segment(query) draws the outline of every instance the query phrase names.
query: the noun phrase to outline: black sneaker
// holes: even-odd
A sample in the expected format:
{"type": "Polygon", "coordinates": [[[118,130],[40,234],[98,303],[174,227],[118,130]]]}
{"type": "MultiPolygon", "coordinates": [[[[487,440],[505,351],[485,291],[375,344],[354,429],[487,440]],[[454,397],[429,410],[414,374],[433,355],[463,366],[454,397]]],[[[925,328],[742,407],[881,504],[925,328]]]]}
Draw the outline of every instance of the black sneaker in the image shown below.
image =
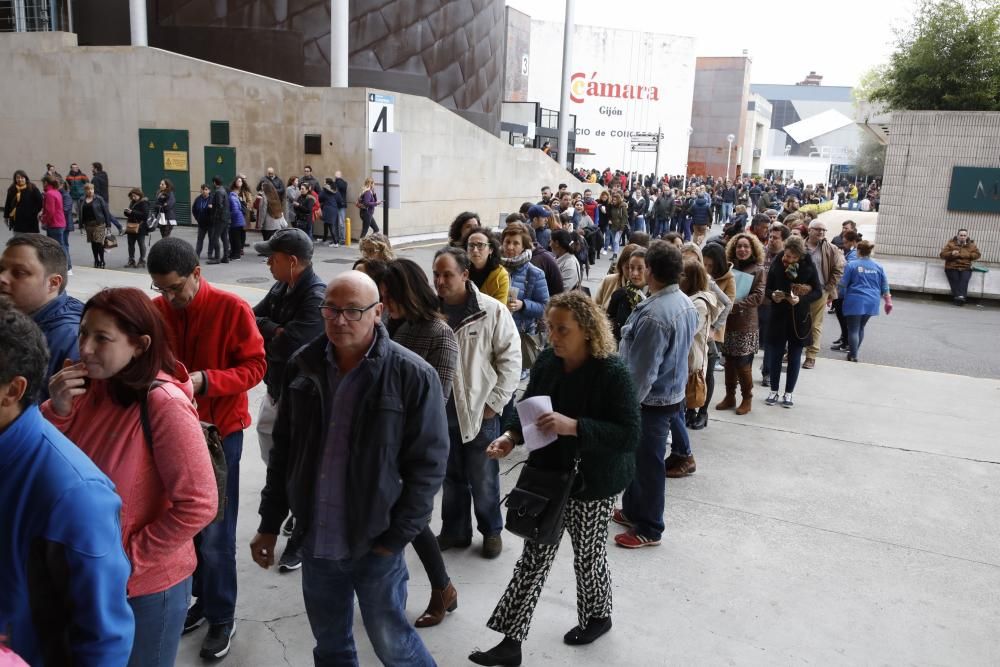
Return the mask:
{"type": "Polygon", "coordinates": [[[281,531],[283,536],[290,537],[294,530],[294,522],[295,524],[294,516],[290,516],[284,524],[281,531]]]}
{"type": "Polygon", "coordinates": [[[288,572],[300,569],[302,566],[302,550],[298,539],[294,536],[289,539],[283,552],[279,560],[278,566],[279,572],[288,572]]]}
{"type": "Polygon", "coordinates": [[[225,657],[230,650],[232,637],[235,635],[235,622],[210,625],[200,652],[200,657],[207,659],[219,659],[225,657]]]}
{"type": "Polygon", "coordinates": [[[182,634],[187,634],[200,627],[206,621],[201,608],[197,602],[189,608],[183,626],[182,634]]]}

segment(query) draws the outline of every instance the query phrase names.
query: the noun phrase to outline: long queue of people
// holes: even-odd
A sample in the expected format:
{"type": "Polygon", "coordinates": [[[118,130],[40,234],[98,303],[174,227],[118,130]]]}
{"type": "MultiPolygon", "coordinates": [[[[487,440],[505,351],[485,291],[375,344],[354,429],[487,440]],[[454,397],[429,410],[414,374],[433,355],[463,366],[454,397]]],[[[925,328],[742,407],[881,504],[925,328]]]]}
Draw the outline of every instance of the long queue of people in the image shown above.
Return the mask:
{"type": "MultiPolygon", "coordinates": [[[[253,248],[267,259],[275,284],[255,308],[211,286],[200,269],[200,249],[167,234],[149,250],[146,264],[157,298],[129,288],[104,289],[83,304],[65,294],[70,266],[61,239],[24,232],[9,241],[0,263],[0,435],[19,483],[5,487],[5,500],[25,509],[6,517],[10,535],[24,536],[0,554],[10,595],[0,613],[11,646],[32,662],[51,655],[104,664],[172,664],[181,636],[208,624],[200,655],[209,659],[227,656],[236,630],[236,527],[243,431],[252,422],[246,393],[261,380],[268,389],[255,421],[267,474],[251,554],[259,566],[301,571],[316,664],[357,664],[351,625],[355,595],[376,653],[384,664],[435,664],[404,612],[407,574],[402,552],[411,542],[431,582],[431,597],[415,628],[436,626],[458,607],[458,593],[442,553],[470,547],[477,532],[481,557],[494,559],[504,550],[498,462],[540,429],[556,440],[528,453],[528,466],[576,474],[560,523],[572,536],[578,600],[576,624],[563,638],[570,645],[590,644],[611,629],[612,598],[606,544],[611,522],[622,526],[614,544],[630,550],[659,545],[664,531],[665,478],[683,478],[697,471],[689,432],[707,427],[717,363],[724,363],[725,395],[715,410],[752,411],[754,355],[763,348],[761,383],[770,389],[764,404],[791,407],[800,368],[815,367],[826,306],[834,308],[842,330],[835,347],[856,362],[868,318],[893,308],[885,274],[851,221],[831,243],[824,221],[799,212],[788,201],[778,216],[759,212],[710,239],[654,224],[652,238],[629,211],[623,193],[543,192],[542,202],[526,202],[497,234],[470,212],[458,215],[427,273],[412,260],[395,257],[389,240],[377,232],[364,237],[354,269],[325,285],[311,268],[315,238],[297,225],[272,230],[253,248]],[[583,278],[609,248],[614,268],[591,298],[583,278]],[[515,403],[537,395],[552,404],[533,424],[522,424],[515,403]],[[223,462],[212,456],[199,421],[215,425],[223,462]],[[437,491],[443,490],[440,532],[435,536],[428,523],[437,491]],[[39,624],[50,604],[79,611],[70,617],[39,624]],[[602,396],[587,388],[616,387],[602,396]],[[278,558],[280,534],[289,538],[278,558]]],[[[469,655],[476,664],[521,664],[521,647],[558,546],[526,539],[510,582],[486,625],[504,637],[495,647],[469,655]]],[[[941,255],[966,272],[979,253],[961,231],[941,255]]]]}

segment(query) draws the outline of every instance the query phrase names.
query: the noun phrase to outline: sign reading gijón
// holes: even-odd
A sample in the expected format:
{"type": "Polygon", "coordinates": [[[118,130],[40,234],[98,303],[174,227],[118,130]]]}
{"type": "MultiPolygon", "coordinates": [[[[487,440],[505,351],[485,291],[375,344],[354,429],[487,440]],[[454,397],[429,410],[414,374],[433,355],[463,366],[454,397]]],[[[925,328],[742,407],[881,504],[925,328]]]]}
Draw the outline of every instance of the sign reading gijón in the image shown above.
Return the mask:
{"type": "Polygon", "coordinates": [[[955,166],[953,170],[948,202],[947,210],[1000,213],[1000,169],[996,168],[962,167],[955,166]]]}

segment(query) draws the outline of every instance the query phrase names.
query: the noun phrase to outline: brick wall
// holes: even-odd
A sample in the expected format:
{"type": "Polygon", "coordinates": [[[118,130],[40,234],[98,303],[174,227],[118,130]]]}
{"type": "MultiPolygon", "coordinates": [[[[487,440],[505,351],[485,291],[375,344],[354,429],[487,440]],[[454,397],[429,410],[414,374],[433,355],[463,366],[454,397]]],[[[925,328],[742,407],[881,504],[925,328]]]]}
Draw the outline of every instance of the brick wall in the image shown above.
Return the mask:
{"type": "Polygon", "coordinates": [[[892,113],[884,180],[878,221],[877,252],[884,255],[936,258],[944,244],[961,228],[967,228],[982,253],[984,262],[1000,262],[1000,214],[948,210],[947,206],[953,166],[1000,168],[1000,112],[960,112],[910,111],[892,113]]]}

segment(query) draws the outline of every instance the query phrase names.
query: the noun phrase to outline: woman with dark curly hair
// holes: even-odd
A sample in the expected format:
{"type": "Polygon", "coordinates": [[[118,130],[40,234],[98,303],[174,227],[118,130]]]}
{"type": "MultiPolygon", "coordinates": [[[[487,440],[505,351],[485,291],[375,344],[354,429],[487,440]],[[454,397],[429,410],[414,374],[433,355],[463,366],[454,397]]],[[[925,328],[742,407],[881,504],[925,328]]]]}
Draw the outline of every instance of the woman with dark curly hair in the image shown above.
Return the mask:
{"type": "Polygon", "coordinates": [[[787,347],[787,369],[785,391],[781,401],[783,407],[793,408],[793,395],[801,366],[803,350],[809,344],[812,334],[812,318],[809,306],[823,295],[819,274],[801,238],[791,235],[785,242],[784,249],[773,260],[766,280],[766,298],[773,302],[765,343],[768,347],[768,356],[774,362],[769,366],[770,386],[771,391],[765,401],[768,406],[778,404],[781,369],[780,361],[787,347]]]}
{"type": "Polygon", "coordinates": [[[464,248],[464,240],[469,233],[474,229],[481,227],[481,223],[477,213],[467,211],[459,214],[453,221],[450,226],[448,235],[449,241],[448,245],[454,247],[464,248]]]}
{"type": "Polygon", "coordinates": [[[8,189],[4,209],[4,217],[8,226],[15,234],[32,233],[39,233],[38,215],[41,211],[43,206],[43,195],[39,190],[30,180],[26,172],[22,170],[16,170],[12,178],[12,183],[8,189]]]}
{"type": "Polygon", "coordinates": [[[726,394],[722,402],[716,405],[717,411],[737,407],[736,415],[744,415],[751,411],[753,382],[752,371],[752,362],[759,346],[759,337],[757,309],[764,299],[765,275],[763,270],[764,252],[761,243],[754,235],[741,233],[734,236],[726,246],[726,259],[732,264],[737,285],[736,298],[726,324],[725,336],[720,350],[725,358],[725,376],[726,394]],[[744,292],[739,289],[740,280],[750,281],[749,291],[744,292]],[[738,408],[736,402],[736,390],[737,382],[740,387],[742,398],[738,408]],[[740,276],[738,272],[743,272],[747,277],[740,276]]]}
{"type": "Polygon", "coordinates": [[[501,302],[506,304],[509,292],[510,279],[506,269],[501,264],[501,251],[499,239],[491,230],[481,227],[473,227],[465,236],[462,245],[468,254],[471,264],[469,278],[481,292],[490,296],[501,302]]]}
{"type": "MultiPolygon", "coordinates": [[[[639,405],[628,368],[615,353],[616,346],[609,322],[600,307],[581,291],[567,291],[548,301],[545,314],[551,345],[538,356],[524,397],[550,396],[553,410],[542,415],[534,425],[558,437],[553,443],[528,453],[528,465],[547,470],[571,470],[578,459],[578,475],[564,512],[564,528],[570,533],[577,587],[577,624],[564,635],[566,645],[589,644],[611,629],[612,591],[606,552],[609,525],[616,498],[633,477],[640,424],[639,405]],[[615,387],[608,395],[593,391],[593,387],[615,387]]],[[[526,539],[511,580],[486,626],[505,636],[493,649],[471,653],[470,660],[479,665],[521,665],[521,650],[543,585],[556,556],[558,545],[545,545],[526,539]]],[[[522,426],[515,410],[505,423],[507,430],[487,447],[487,455],[495,460],[505,457],[524,440],[522,426]]]]}

